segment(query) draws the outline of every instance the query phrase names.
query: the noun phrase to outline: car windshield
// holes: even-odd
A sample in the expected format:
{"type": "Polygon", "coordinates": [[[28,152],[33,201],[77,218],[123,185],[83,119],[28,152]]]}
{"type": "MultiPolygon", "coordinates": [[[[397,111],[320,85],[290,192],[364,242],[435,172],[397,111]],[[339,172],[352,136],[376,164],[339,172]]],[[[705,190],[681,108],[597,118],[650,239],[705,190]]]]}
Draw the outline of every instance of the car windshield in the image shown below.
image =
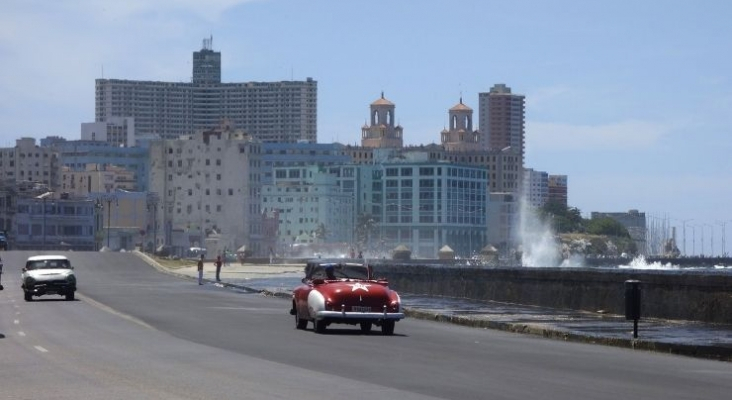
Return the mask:
{"type": "Polygon", "coordinates": [[[49,269],[70,269],[71,267],[69,261],[64,259],[59,259],[57,260],[42,260],[28,261],[26,264],[26,270],[49,269]]]}
{"type": "Polygon", "coordinates": [[[322,264],[314,267],[311,276],[312,279],[368,279],[369,276],[367,267],[362,265],[338,264],[322,264]],[[330,268],[332,271],[332,276],[329,278],[328,271],[330,268]]]}

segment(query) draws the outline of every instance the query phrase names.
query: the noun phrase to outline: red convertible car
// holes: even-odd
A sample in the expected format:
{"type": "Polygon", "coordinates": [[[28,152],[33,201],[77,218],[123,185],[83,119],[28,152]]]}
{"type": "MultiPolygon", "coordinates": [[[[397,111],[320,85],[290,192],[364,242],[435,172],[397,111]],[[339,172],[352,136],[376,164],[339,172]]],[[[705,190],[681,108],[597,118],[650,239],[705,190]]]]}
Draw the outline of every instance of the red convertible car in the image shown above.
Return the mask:
{"type": "Polygon", "coordinates": [[[330,261],[316,260],[308,263],[305,269],[305,277],[300,285],[293,290],[292,307],[290,313],[295,316],[296,329],[305,329],[309,321],[313,321],[315,333],[324,333],[328,325],[336,323],[343,324],[359,325],[362,332],[370,332],[373,325],[380,326],[383,335],[393,335],[396,321],[404,318],[399,297],[395,291],[389,289],[386,279],[374,279],[372,268],[363,263],[343,260],[330,261]]]}

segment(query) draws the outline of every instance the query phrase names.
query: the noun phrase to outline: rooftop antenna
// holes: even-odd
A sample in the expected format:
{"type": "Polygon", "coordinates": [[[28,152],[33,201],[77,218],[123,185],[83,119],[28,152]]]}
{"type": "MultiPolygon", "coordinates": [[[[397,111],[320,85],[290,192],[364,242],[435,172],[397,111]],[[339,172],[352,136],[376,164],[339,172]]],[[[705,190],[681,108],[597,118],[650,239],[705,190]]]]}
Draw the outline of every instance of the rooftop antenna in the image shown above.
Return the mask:
{"type": "Polygon", "coordinates": [[[212,50],[212,43],[213,39],[212,35],[208,38],[204,38],[203,40],[203,44],[202,46],[203,50],[212,50]]]}

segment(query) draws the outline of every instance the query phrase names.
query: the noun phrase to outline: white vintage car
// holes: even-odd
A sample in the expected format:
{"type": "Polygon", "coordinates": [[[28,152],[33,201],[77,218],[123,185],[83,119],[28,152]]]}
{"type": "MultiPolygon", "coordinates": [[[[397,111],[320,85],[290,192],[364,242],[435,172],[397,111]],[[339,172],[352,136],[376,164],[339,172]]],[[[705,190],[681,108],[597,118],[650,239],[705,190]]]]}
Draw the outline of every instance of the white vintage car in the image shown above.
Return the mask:
{"type": "Polygon", "coordinates": [[[39,296],[52,294],[65,296],[66,300],[74,300],[74,296],[76,288],[76,278],[74,272],[73,267],[67,257],[59,255],[43,255],[29,257],[25,265],[22,270],[22,288],[24,292],[25,301],[32,301],[33,296],[39,296]]]}

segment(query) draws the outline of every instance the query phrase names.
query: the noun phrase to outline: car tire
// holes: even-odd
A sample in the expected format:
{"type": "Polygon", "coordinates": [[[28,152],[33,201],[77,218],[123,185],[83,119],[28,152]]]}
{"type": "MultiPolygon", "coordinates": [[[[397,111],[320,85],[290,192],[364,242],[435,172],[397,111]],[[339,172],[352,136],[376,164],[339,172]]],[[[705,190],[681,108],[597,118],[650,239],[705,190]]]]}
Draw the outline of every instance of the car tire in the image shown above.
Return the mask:
{"type": "Polygon", "coordinates": [[[360,329],[362,333],[369,333],[372,329],[372,323],[370,322],[361,322],[360,325],[360,329]]]}
{"type": "Polygon", "coordinates": [[[381,330],[383,335],[393,335],[395,327],[395,321],[393,320],[386,320],[382,322],[381,330]]]}
{"type": "Polygon", "coordinates": [[[75,294],[74,292],[70,292],[65,295],[66,302],[67,301],[73,301],[75,298],[75,294]]]}
{"type": "Polygon", "coordinates": [[[25,301],[29,302],[32,301],[32,294],[28,292],[24,292],[24,297],[25,301]]]}
{"type": "Polygon", "coordinates": [[[318,319],[314,320],[314,331],[317,333],[321,334],[326,332],[326,322],[323,320],[316,320],[318,319]]]}
{"type": "Polygon", "coordinates": [[[301,330],[307,329],[306,328],[308,323],[308,319],[302,319],[297,311],[295,311],[295,317],[296,329],[301,330]]]}

